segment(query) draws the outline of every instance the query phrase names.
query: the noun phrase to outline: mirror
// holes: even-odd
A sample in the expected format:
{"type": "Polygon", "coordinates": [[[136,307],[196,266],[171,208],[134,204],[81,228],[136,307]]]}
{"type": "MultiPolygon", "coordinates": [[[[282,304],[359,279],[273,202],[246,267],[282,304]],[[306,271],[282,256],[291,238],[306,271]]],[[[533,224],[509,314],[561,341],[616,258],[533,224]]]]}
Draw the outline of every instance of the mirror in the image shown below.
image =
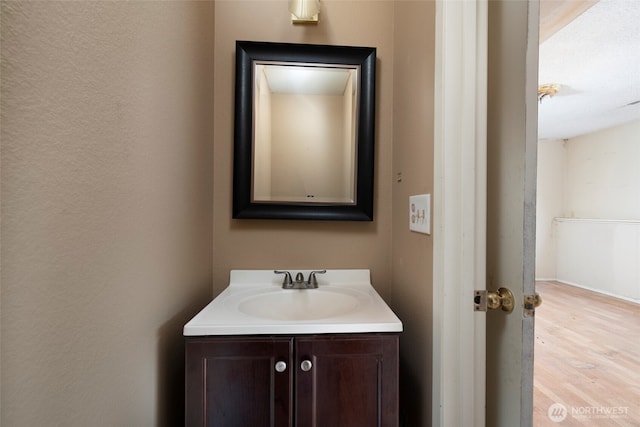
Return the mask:
{"type": "Polygon", "coordinates": [[[254,65],[254,116],[252,202],[272,202],[283,203],[296,202],[354,204],[356,200],[355,187],[355,161],[356,135],[353,126],[357,109],[357,67],[334,68],[323,65],[265,63],[256,61],[254,65]]]}
{"type": "Polygon", "coordinates": [[[233,218],[304,219],[372,221],[373,216],[374,120],[375,84],[375,48],[237,41],[236,46],[236,84],[233,211],[233,218]]]}

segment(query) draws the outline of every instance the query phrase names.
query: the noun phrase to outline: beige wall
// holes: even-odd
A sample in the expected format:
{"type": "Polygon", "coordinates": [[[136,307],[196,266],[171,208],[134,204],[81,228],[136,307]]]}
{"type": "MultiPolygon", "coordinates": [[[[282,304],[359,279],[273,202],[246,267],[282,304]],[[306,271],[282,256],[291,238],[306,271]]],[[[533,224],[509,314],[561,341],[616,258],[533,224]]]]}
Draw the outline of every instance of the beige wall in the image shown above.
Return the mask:
{"type": "Polygon", "coordinates": [[[412,194],[433,193],[433,86],[435,3],[431,1],[353,1],[323,1],[319,26],[292,26],[284,10],[286,1],[275,2],[217,2],[216,7],[216,36],[214,224],[214,293],[221,291],[227,284],[229,270],[235,268],[371,268],[373,284],[403,320],[405,330],[401,339],[402,377],[402,416],[409,425],[428,425],[431,417],[432,238],[408,231],[408,197],[412,194]],[[377,67],[375,220],[371,223],[348,223],[241,220],[231,220],[231,170],[233,130],[233,54],[235,39],[370,46],[377,48],[377,67]],[[397,181],[397,174],[402,174],[402,181],[397,181]]]}
{"type": "Polygon", "coordinates": [[[640,150],[638,139],[640,132],[640,119],[631,122],[566,140],[543,140],[538,142],[538,151],[536,221],[536,279],[556,279],[612,294],[638,300],[640,290],[636,264],[639,250],[634,236],[640,227],[631,222],[640,223],[640,172],[637,166],[640,150]],[[587,262],[586,257],[597,261],[587,262]]]}
{"type": "Polygon", "coordinates": [[[344,146],[351,141],[343,139],[345,126],[343,109],[344,97],[339,95],[281,94],[271,94],[272,137],[271,146],[271,195],[280,200],[301,200],[306,201],[305,196],[312,194],[322,200],[345,200],[353,194],[344,192],[345,188],[343,181],[345,164],[341,160],[344,153],[344,146]]]}
{"type": "Polygon", "coordinates": [[[211,239],[213,4],[205,2],[2,2],[1,19],[2,195],[1,300],[1,426],[120,426],[181,425],[183,378],[182,326],[211,296],[211,239]]]}
{"type": "Polygon", "coordinates": [[[268,87],[265,74],[261,72],[260,79],[260,88],[258,101],[259,105],[254,111],[255,135],[255,157],[262,160],[256,163],[253,173],[254,192],[253,197],[259,200],[267,199],[271,196],[272,153],[272,124],[271,115],[272,111],[271,104],[271,93],[268,87]]]}
{"type": "Polygon", "coordinates": [[[405,329],[401,339],[402,384],[401,397],[406,425],[417,426],[431,425],[432,316],[433,262],[433,236],[411,232],[408,227],[409,195],[433,193],[433,135],[435,16],[435,1],[401,1],[396,3],[395,16],[394,62],[393,159],[393,220],[392,224],[393,246],[393,277],[392,303],[394,309],[405,325],[405,329]]]}
{"type": "Polygon", "coordinates": [[[554,218],[564,216],[564,205],[566,161],[566,154],[565,143],[561,140],[539,140],[538,144],[536,216],[536,280],[552,280],[557,278],[556,261],[557,251],[554,226],[554,218]]]}
{"type": "Polygon", "coordinates": [[[319,26],[293,26],[286,11],[286,0],[275,1],[42,3],[2,3],[2,407],[1,425],[180,425],[182,400],[182,324],[227,284],[230,268],[370,268],[375,287],[405,322],[401,342],[403,381],[403,416],[411,426],[428,425],[430,416],[432,237],[408,232],[408,195],[432,191],[433,43],[434,1],[323,1],[319,26]],[[234,44],[236,39],[368,46],[377,47],[375,222],[231,220],[233,121],[234,44]]]}
{"type": "Polygon", "coordinates": [[[385,298],[390,299],[392,281],[391,264],[391,166],[393,82],[393,1],[327,1],[322,3],[321,22],[316,26],[295,26],[291,24],[286,1],[222,1],[216,2],[215,40],[214,191],[214,244],[213,265],[214,295],[228,284],[229,270],[247,268],[280,268],[297,269],[320,268],[371,268],[374,285],[385,298]],[[231,219],[232,184],[234,77],[235,40],[249,40],[365,46],[377,47],[376,161],[375,172],[375,222],[340,222],[261,220],[235,220],[231,219]]]}
{"type": "Polygon", "coordinates": [[[640,220],[640,170],[637,163],[640,158],[640,119],[617,126],[569,139],[565,145],[566,154],[563,209],[566,217],[577,218],[597,218],[617,220],[640,220]]]}

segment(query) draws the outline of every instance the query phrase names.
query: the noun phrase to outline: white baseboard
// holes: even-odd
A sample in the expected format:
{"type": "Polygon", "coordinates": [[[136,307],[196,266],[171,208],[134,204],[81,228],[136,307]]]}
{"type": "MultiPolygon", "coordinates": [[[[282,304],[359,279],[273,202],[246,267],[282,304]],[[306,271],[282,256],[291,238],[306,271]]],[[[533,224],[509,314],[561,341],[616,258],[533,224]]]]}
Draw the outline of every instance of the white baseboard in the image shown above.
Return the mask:
{"type": "Polygon", "coordinates": [[[640,300],[627,297],[616,294],[598,289],[585,286],[565,280],[560,279],[556,278],[536,278],[535,281],[554,281],[571,286],[591,291],[619,299],[623,300],[640,305],[640,300]]]}
{"type": "Polygon", "coordinates": [[[540,278],[535,278],[535,281],[560,281],[556,278],[547,278],[544,277],[540,278]]]}

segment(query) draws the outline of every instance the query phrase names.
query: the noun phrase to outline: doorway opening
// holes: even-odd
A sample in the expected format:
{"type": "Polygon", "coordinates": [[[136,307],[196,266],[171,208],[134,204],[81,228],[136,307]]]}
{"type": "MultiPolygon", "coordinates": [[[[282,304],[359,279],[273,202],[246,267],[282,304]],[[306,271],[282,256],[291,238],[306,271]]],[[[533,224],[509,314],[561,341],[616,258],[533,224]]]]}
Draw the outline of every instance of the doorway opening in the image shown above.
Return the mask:
{"type": "Polygon", "coordinates": [[[557,85],[557,94],[541,97],[539,108],[538,176],[536,235],[536,285],[544,303],[536,310],[534,380],[534,426],[575,425],[640,425],[640,405],[635,397],[640,387],[640,349],[637,344],[640,340],[640,172],[637,167],[640,156],[640,63],[637,53],[640,49],[640,35],[636,24],[640,18],[640,4],[633,0],[541,1],[539,76],[540,85],[557,85]]]}

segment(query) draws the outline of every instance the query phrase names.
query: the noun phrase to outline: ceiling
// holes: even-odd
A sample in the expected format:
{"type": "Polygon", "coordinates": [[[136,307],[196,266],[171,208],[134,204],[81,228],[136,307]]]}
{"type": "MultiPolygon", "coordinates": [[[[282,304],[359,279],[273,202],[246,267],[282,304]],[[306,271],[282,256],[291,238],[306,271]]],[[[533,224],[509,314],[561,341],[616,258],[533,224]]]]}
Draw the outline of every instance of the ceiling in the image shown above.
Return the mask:
{"type": "Polygon", "coordinates": [[[559,84],[560,88],[556,96],[544,98],[539,106],[538,139],[567,139],[640,119],[640,0],[544,0],[541,4],[541,41],[539,55],[539,84],[559,84]],[[569,5],[570,11],[557,5],[569,5]]]}

